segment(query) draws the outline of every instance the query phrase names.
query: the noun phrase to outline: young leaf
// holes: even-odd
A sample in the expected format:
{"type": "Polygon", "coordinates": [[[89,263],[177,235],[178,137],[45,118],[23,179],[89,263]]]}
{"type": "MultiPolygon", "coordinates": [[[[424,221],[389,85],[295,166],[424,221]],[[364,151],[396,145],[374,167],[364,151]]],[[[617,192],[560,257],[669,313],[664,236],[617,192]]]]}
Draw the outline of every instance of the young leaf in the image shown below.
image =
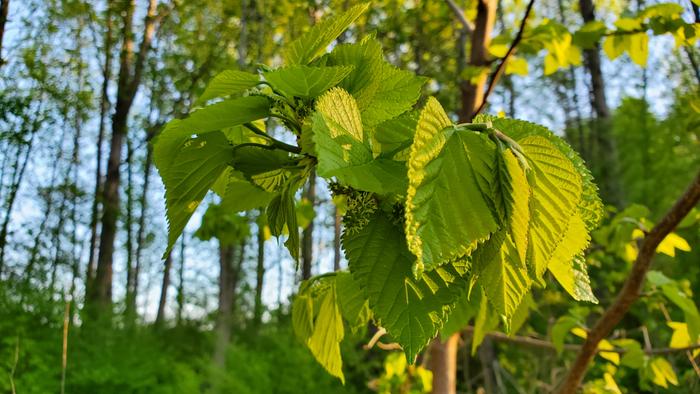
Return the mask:
{"type": "Polygon", "coordinates": [[[342,241],[353,277],[364,290],[375,318],[402,347],[409,361],[413,362],[416,356],[438,332],[453,304],[466,288],[466,281],[462,277],[467,269],[464,263],[447,264],[423,275],[422,279],[416,281],[411,272],[411,264],[413,257],[407,248],[403,231],[380,211],[373,215],[366,226],[362,230],[352,233],[344,233],[342,241]]]}
{"type": "Polygon", "coordinates": [[[582,253],[589,243],[590,237],[580,216],[576,213],[571,219],[566,234],[561,242],[557,247],[547,266],[549,270],[561,285],[575,300],[596,303],[598,302],[590,286],[590,280],[587,273],[584,259],[582,253]]]}
{"type": "Polygon", "coordinates": [[[225,169],[231,159],[232,149],[224,135],[219,132],[212,132],[201,135],[186,142],[173,158],[171,166],[165,171],[160,171],[166,190],[166,208],[169,225],[168,244],[164,256],[168,253],[178,238],[193,213],[212,185],[225,169]]]}
{"type": "Polygon", "coordinates": [[[490,167],[495,160],[495,146],[482,135],[467,131],[458,131],[453,128],[445,128],[452,124],[437,100],[431,98],[421,113],[407,165],[409,183],[406,201],[406,235],[410,251],[418,258],[414,269],[418,272],[432,269],[450,260],[467,254],[499,228],[487,200],[480,188],[481,178],[488,184],[493,183],[493,171],[490,167]]]}
{"type": "Polygon", "coordinates": [[[355,333],[364,328],[365,328],[370,318],[371,312],[369,308],[368,301],[364,296],[364,293],[357,282],[355,281],[350,273],[346,271],[342,271],[335,274],[336,293],[339,306],[343,317],[349,324],[351,331],[355,333]]]}
{"type": "Polygon", "coordinates": [[[488,333],[498,327],[498,317],[489,306],[487,297],[483,290],[475,293],[479,295],[477,299],[479,304],[477,315],[474,324],[474,332],[472,338],[471,352],[472,356],[475,355],[478,348],[488,333]]]}
{"type": "Polygon", "coordinates": [[[217,75],[210,81],[205,90],[195,103],[195,106],[200,106],[213,99],[220,98],[243,93],[248,89],[257,86],[260,82],[260,77],[256,74],[235,70],[225,70],[217,75]]]}
{"type": "Polygon", "coordinates": [[[318,96],[330,88],[335,86],[346,77],[349,75],[353,68],[352,66],[327,67],[313,67],[297,65],[298,66],[290,66],[267,72],[263,74],[267,82],[274,88],[289,97],[314,98],[318,96]]]}
{"type": "Polygon", "coordinates": [[[509,235],[502,232],[498,232],[474,253],[474,269],[480,284],[490,303],[504,319],[507,333],[510,327],[510,320],[516,310],[521,303],[531,284],[525,264],[520,259],[515,245],[509,235]],[[488,252],[483,249],[494,248],[495,252],[488,252]]]}
{"type": "Polygon", "coordinates": [[[563,155],[545,138],[537,136],[529,136],[519,141],[532,169],[533,175],[531,184],[532,194],[530,235],[528,255],[530,266],[535,278],[540,279],[546,270],[549,261],[565,235],[572,217],[577,210],[581,195],[581,178],[571,162],[563,155]]]}
{"type": "Polygon", "coordinates": [[[491,121],[494,127],[504,132],[510,137],[518,142],[529,136],[540,136],[545,138],[559,150],[565,157],[569,159],[582,179],[583,190],[578,209],[585,224],[588,231],[591,231],[597,228],[604,215],[603,205],[598,194],[598,189],[594,182],[591,174],[581,157],[563,140],[544,127],[533,123],[514,119],[500,118],[484,115],[480,115],[473,121],[478,123],[491,121]]]}
{"type": "Polygon", "coordinates": [[[176,119],[168,123],[156,138],[154,142],[154,162],[163,178],[166,174],[170,166],[174,161],[182,144],[193,135],[224,129],[263,118],[269,115],[270,102],[267,98],[258,96],[249,96],[240,98],[229,99],[195,111],[184,119],[176,119]]]}
{"type": "Polygon", "coordinates": [[[420,113],[417,111],[412,111],[395,118],[388,120],[377,125],[372,136],[376,153],[380,153],[381,156],[393,159],[399,161],[406,161],[408,158],[415,131],[420,113]]]}
{"type": "Polygon", "coordinates": [[[354,6],[339,15],[325,19],[314,26],[307,32],[289,44],[284,52],[285,61],[287,65],[306,65],[310,63],[319,56],[324,53],[327,47],[341,34],[362,14],[368,9],[370,3],[362,3],[354,6]]]}
{"type": "Polygon", "coordinates": [[[359,111],[354,98],[342,88],[333,88],[318,99],[316,106],[316,112],[313,118],[313,140],[317,151],[318,165],[318,174],[324,177],[335,177],[341,182],[360,190],[375,192],[380,194],[395,193],[403,194],[406,188],[405,177],[406,170],[403,164],[386,159],[381,159],[374,160],[368,139],[363,129],[359,111]]]}
{"type": "Polygon", "coordinates": [[[423,84],[426,82],[427,78],[417,76],[413,73],[405,70],[400,70],[385,62],[381,66],[381,73],[377,82],[378,86],[371,98],[367,103],[362,110],[362,117],[363,123],[366,127],[371,128],[384,121],[395,117],[403,113],[412,108],[419,98],[423,84]]]}
{"type": "Polygon", "coordinates": [[[328,56],[328,65],[340,66],[345,65],[353,66],[353,71],[338,85],[349,92],[358,102],[362,109],[364,109],[379,87],[379,80],[384,63],[381,45],[377,40],[371,39],[366,39],[358,43],[338,45],[328,56]]]}
{"type": "Polygon", "coordinates": [[[228,178],[228,182],[226,186],[225,192],[222,197],[221,206],[226,210],[230,212],[241,212],[267,206],[275,194],[268,192],[244,179],[243,175],[232,171],[228,178]]]}
{"type": "Polygon", "coordinates": [[[309,338],[307,343],[309,348],[316,359],[330,374],[337,377],[344,383],[344,376],[342,370],[342,361],[339,344],[344,339],[344,331],[341,314],[337,302],[335,285],[332,285],[321,301],[318,313],[315,320],[313,332],[309,338]]]}

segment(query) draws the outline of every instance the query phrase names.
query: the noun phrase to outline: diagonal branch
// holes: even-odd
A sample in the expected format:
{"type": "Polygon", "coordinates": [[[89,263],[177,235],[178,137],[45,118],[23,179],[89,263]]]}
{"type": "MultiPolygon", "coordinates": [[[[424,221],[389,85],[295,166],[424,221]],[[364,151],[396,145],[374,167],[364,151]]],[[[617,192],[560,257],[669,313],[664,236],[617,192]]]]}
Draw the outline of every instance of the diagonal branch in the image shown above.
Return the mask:
{"type": "Polygon", "coordinates": [[[646,235],[641,244],[638,256],[621,290],[612,305],[604,312],[588,335],[574,363],[559,390],[559,394],[575,394],[578,388],[583,379],[590,362],[595,355],[600,341],[609,335],[616,325],[620,322],[631,306],[638,298],[647,273],[650,267],[657,247],[661,242],[681,221],[700,200],[700,171],[688,188],[674,205],[651,231],[646,235]]]}
{"type": "Polygon", "coordinates": [[[493,91],[500,78],[505,70],[505,67],[509,59],[515,51],[517,46],[522,39],[526,23],[531,13],[535,0],[530,0],[528,4],[524,15],[521,21],[519,29],[516,35],[504,57],[500,61],[496,69],[492,75],[488,86],[480,105],[474,115],[479,114],[485,107],[488,101],[489,96],[493,91]]]}
{"type": "Polygon", "coordinates": [[[448,5],[462,25],[464,31],[468,34],[472,34],[474,30],[474,26],[470,21],[466,19],[464,12],[453,0],[445,0],[448,5]]]}

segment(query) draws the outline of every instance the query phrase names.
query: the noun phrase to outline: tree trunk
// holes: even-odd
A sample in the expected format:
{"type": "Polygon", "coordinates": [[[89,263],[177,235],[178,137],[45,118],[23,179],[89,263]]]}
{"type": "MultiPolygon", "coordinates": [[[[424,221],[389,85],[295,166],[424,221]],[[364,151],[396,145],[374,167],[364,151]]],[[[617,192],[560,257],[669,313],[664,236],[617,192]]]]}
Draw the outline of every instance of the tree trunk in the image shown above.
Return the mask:
{"type": "Polygon", "coordinates": [[[433,394],[456,394],[456,389],[457,351],[460,338],[458,334],[453,334],[444,343],[438,338],[433,340],[429,348],[428,363],[428,367],[433,373],[433,394]]]}
{"type": "Polygon", "coordinates": [[[133,233],[132,235],[133,224],[133,148],[129,138],[127,135],[127,177],[126,194],[127,198],[126,207],[126,219],[124,225],[126,228],[126,269],[127,273],[126,288],[126,299],[125,315],[127,322],[131,322],[135,317],[135,297],[134,290],[137,286],[134,273],[135,269],[133,255],[133,233]]]}
{"type": "MultiPolygon", "coordinates": [[[[604,201],[618,205],[622,202],[617,180],[617,160],[615,143],[609,132],[611,119],[605,91],[605,84],[601,66],[600,46],[597,42],[595,48],[583,50],[584,64],[590,75],[590,101],[596,117],[592,130],[596,149],[591,154],[601,190],[604,201]]],[[[592,0],[579,0],[580,12],[585,23],[595,22],[595,6],[592,0]]]]}
{"type": "Polygon", "coordinates": [[[138,295],[138,288],[140,273],[142,265],[142,258],[145,239],[145,231],[146,225],[145,221],[148,199],[148,192],[150,184],[153,151],[149,143],[155,133],[152,131],[148,131],[146,140],[147,148],[146,158],[144,164],[144,173],[143,188],[139,204],[141,213],[139,219],[136,240],[136,253],[131,292],[131,299],[127,299],[127,308],[136,309],[136,299],[138,295]]]}
{"type": "Polygon", "coordinates": [[[232,320],[233,312],[235,304],[235,294],[240,270],[244,256],[244,242],[238,249],[238,261],[235,261],[235,257],[236,247],[232,245],[220,245],[219,304],[215,332],[216,332],[216,340],[214,352],[214,364],[221,368],[225,367],[226,353],[231,338],[232,320]]]}
{"type": "Polygon", "coordinates": [[[258,227],[257,236],[257,243],[258,249],[256,273],[255,302],[254,307],[254,315],[253,324],[256,328],[260,326],[263,311],[262,294],[264,283],[265,266],[264,264],[265,260],[264,256],[265,238],[264,228],[265,224],[264,217],[264,212],[261,208],[257,223],[258,227]]]}
{"type": "MultiPolygon", "coordinates": [[[[477,7],[477,15],[475,23],[475,28],[472,37],[469,65],[475,67],[486,67],[489,63],[488,49],[494,24],[497,7],[497,0],[479,0],[477,7]]],[[[476,110],[481,106],[484,96],[484,87],[487,77],[484,72],[474,83],[467,81],[461,81],[461,103],[462,107],[459,116],[461,122],[470,122],[475,115],[476,110]]]]}
{"type": "Polygon", "coordinates": [[[167,255],[165,262],[160,296],[155,324],[156,327],[161,327],[164,321],[165,307],[166,305],[168,289],[170,285],[170,273],[172,265],[172,252],[167,255]]]}
{"type": "Polygon", "coordinates": [[[109,97],[108,91],[111,78],[112,52],[112,19],[111,6],[108,5],[106,12],[106,29],[104,43],[105,58],[103,68],[103,76],[101,89],[100,108],[100,116],[96,146],[96,158],[94,196],[91,209],[90,232],[90,240],[88,254],[88,260],[86,278],[86,287],[88,294],[95,274],[95,264],[97,244],[97,225],[99,220],[100,200],[100,196],[102,188],[102,160],[104,133],[106,126],[106,118],[110,108],[109,97]]]}
{"type": "MultiPolygon", "coordinates": [[[[311,276],[311,271],[313,260],[313,236],[314,224],[312,219],[307,227],[303,230],[302,237],[301,253],[302,261],[302,280],[308,280],[311,276]]],[[[315,171],[309,177],[308,184],[303,197],[309,202],[315,211],[316,192],[315,194],[315,171]]]]}
{"type": "Polygon", "coordinates": [[[5,61],[2,57],[2,52],[4,35],[5,27],[7,21],[7,17],[9,9],[10,0],[0,0],[0,67],[4,65],[5,61]]]}
{"type": "Polygon", "coordinates": [[[139,86],[145,60],[154,31],[156,0],[150,0],[144,23],[144,31],[138,55],[131,73],[134,46],[132,29],[134,6],[134,0],[126,0],[122,11],[123,19],[123,40],[120,56],[120,65],[115,112],[112,118],[112,134],[105,182],[102,194],[102,202],[104,206],[101,224],[100,246],[98,255],[96,275],[93,288],[88,298],[95,308],[96,314],[111,309],[112,295],[112,272],[114,245],[117,229],[117,221],[119,214],[120,163],[124,139],[127,131],[128,116],[136,93],[139,86]]]}
{"type": "Polygon", "coordinates": [[[185,236],[184,232],[181,238],[180,253],[180,264],[178,270],[178,277],[177,300],[177,326],[180,326],[182,323],[184,307],[184,278],[185,256],[185,236]]]}

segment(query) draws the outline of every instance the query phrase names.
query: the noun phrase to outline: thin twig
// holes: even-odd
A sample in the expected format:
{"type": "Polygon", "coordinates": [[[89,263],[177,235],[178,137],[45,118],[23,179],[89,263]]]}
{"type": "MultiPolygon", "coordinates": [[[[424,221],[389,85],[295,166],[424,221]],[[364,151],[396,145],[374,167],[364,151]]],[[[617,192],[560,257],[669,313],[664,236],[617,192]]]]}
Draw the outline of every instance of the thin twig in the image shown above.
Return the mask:
{"type": "Polygon", "coordinates": [[[287,144],[274,138],[268,134],[258,128],[258,127],[251,123],[245,123],[244,126],[254,133],[263,137],[267,139],[276,147],[283,150],[293,153],[299,153],[302,151],[299,147],[287,144]]]}
{"type": "Polygon", "coordinates": [[[448,5],[451,9],[463,27],[463,30],[468,34],[472,34],[474,29],[473,25],[470,21],[466,19],[464,12],[453,0],[445,0],[448,5]]]}
{"type": "Polygon", "coordinates": [[[390,343],[386,344],[379,341],[380,338],[387,333],[386,329],[380,326],[368,343],[362,347],[366,350],[372,349],[375,345],[379,348],[386,351],[398,350],[402,350],[402,347],[397,343],[390,343]]]}
{"type": "Polygon", "coordinates": [[[517,34],[505,55],[500,61],[496,69],[490,79],[489,84],[482,101],[475,113],[475,115],[479,114],[486,106],[489,97],[503,73],[507,62],[511,56],[515,51],[517,46],[522,39],[526,23],[531,13],[535,0],[530,0],[528,4],[517,34]]]}
{"type": "Polygon", "coordinates": [[[62,358],[61,381],[61,394],[65,394],[65,383],[66,377],[67,359],[68,339],[68,335],[70,312],[70,301],[66,302],[64,317],[63,326],[62,358]]]}
{"type": "Polygon", "coordinates": [[[698,173],[687,189],[674,205],[651,230],[642,240],[638,255],[624,284],[613,304],[603,313],[589,333],[574,363],[568,373],[558,392],[562,394],[575,394],[584,377],[590,363],[597,351],[598,346],[601,340],[608,336],[629,310],[631,306],[639,297],[646,275],[649,270],[656,252],[656,248],[667,235],[674,230],[681,221],[700,200],[700,173],[698,173]]]}

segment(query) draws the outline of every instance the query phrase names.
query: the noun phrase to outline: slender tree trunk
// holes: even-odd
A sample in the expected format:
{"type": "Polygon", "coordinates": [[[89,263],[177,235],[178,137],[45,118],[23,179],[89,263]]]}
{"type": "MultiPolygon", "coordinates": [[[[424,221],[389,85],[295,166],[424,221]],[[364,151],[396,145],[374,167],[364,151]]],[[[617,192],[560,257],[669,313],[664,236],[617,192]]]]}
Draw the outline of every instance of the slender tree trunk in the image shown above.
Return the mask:
{"type": "Polygon", "coordinates": [[[253,324],[256,328],[260,326],[262,318],[263,309],[262,298],[262,293],[264,284],[265,264],[265,257],[264,253],[265,247],[265,235],[264,231],[265,221],[264,212],[261,208],[257,223],[258,227],[257,236],[257,245],[258,249],[256,273],[255,302],[254,307],[254,315],[253,324]]]}
{"type": "Polygon", "coordinates": [[[220,245],[220,252],[219,303],[216,326],[216,340],[214,352],[214,364],[222,369],[225,365],[226,357],[226,352],[231,339],[232,319],[235,302],[235,295],[240,268],[244,254],[244,244],[238,248],[238,261],[235,261],[236,247],[232,245],[220,245]]]}
{"type": "Polygon", "coordinates": [[[95,183],[91,210],[90,231],[90,241],[88,253],[88,260],[86,278],[86,288],[89,289],[95,274],[95,268],[97,244],[97,226],[99,221],[100,201],[100,196],[102,188],[102,160],[104,133],[106,126],[106,120],[110,107],[108,90],[111,78],[112,56],[112,18],[111,7],[109,4],[106,11],[106,18],[105,23],[106,29],[103,49],[105,53],[101,91],[100,106],[100,116],[96,146],[95,183]]]}
{"type": "Polygon", "coordinates": [[[429,367],[433,372],[433,393],[437,394],[448,393],[456,393],[456,371],[457,365],[456,361],[459,339],[459,335],[452,335],[443,343],[439,338],[434,339],[429,348],[428,363],[429,367]],[[436,380],[435,376],[436,372],[440,374],[440,378],[436,380]]]}
{"type": "Polygon", "coordinates": [[[182,323],[184,307],[184,278],[185,256],[185,250],[186,246],[185,241],[185,235],[184,232],[181,238],[180,251],[180,263],[178,269],[178,277],[177,300],[177,326],[180,326],[182,323]]]}
{"type": "MultiPolygon", "coordinates": [[[[583,50],[584,64],[590,75],[590,97],[591,105],[596,115],[596,119],[592,130],[594,134],[593,138],[597,148],[591,155],[597,162],[593,168],[597,169],[599,182],[604,200],[617,205],[621,204],[621,198],[617,180],[617,159],[615,143],[609,131],[611,119],[611,114],[607,102],[604,79],[601,66],[600,47],[597,42],[595,48],[583,50]]],[[[587,23],[595,21],[595,6],[592,0],[579,0],[579,7],[583,20],[587,23]]]]}
{"type": "MultiPolygon", "coordinates": [[[[314,224],[312,219],[307,227],[303,230],[302,235],[301,255],[302,259],[302,280],[308,280],[311,276],[311,271],[313,260],[313,236],[314,224]]],[[[312,172],[309,178],[308,184],[303,197],[309,202],[314,210],[315,211],[316,192],[315,191],[315,172],[312,172]]]]}
{"type": "Polygon", "coordinates": [[[127,270],[126,293],[126,302],[125,315],[128,321],[132,321],[136,317],[135,298],[135,289],[138,285],[135,282],[135,270],[133,254],[133,201],[133,149],[131,141],[127,135],[127,156],[126,160],[127,168],[127,176],[126,195],[127,199],[126,206],[126,219],[124,224],[126,228],[126,260],[127,270]]]}
{"type": "Polygon", "coordinates": [[[4,35],[5,27],[7,20],[8,13],[10,0],[0,0],[0,68],[6,61],[2,57],[2,52],[4,35]]]}
{"type": "Polygon", "coordinates": [[[170,273],[172,265],[172,252],[167,255],[165,262],[160,296],[155,324],[156,327],[162,327],[164,320],[165,316],[165,305],[166,307],[168,289],[170,285],[170,273]]]}
{"type": "Polygon", "coordinates": [[[151,178],[152,156],[153,153],[151,147],[148,143],[154,134],[150,130],[146,137],[147,149],[146,158],[144,164],[144,172],[143,189],[139,203],[141,212],[138,223],[138,227],[136,239],[137,244],[136,249],[135,264],[133,274],[132,287],[130,292],[131,298],[127,300],[127,308],[136,309],[136,299],[138,295],[138,288],[140,273],[142,265],[143,250],[145,239],[145,231],[146,225],[145,221],[148,199],[148,192],[151,178]]]}
{"type": "Polygon", "coordinates": [[[123,144],[127,131],[128,116],[136,93],[139,86],[145,60],[154,31],[156,0],[150,0],[144,24],[144,31],[138,55],[131,73],[133,58],[133,34],[132,29],[134,6],[134,0],[126,0],[122,11],[123,19],[123,41],[120,56],[120,65],[115,112],[112,118],[112,134],[105,182],[102,194],[102,201],[104,208],[101,224],[100,246],[98,255],[96,275],[92,293],[89,298],[96,308],[95,312],[109,310],[112,302],[112,272],[114,245],[117,229],[117,221],[119,213],[120,164],[123,144]]]}

